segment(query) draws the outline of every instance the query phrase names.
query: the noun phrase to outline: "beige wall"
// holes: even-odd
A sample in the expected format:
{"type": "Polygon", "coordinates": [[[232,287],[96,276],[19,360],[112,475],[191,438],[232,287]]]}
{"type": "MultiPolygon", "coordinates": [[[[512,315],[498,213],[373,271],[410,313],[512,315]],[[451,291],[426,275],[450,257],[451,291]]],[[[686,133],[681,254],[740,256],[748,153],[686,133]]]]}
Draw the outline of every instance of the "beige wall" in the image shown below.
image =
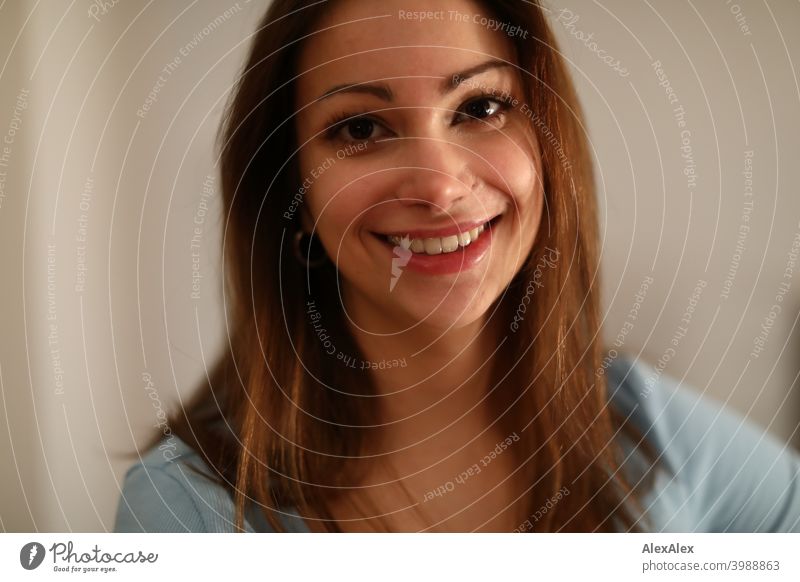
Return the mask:
{"type": "MultiPolygon", "coordinates": [[[[203,184],[215,174],[212,141],[224,99],[244,55],[244,44],[265,2],[122,2],[89,16],[90,1],[61,6],[6,1],[0,11],[0,54],[9,58],[0,73],[0,140],[16,125],[0,214],[2,261],[0,444],[0,530],[110,530],[123,471],[130,461],[120,455],[157,427],[159,408],[168,409],[204,374],[204,367],[225,337],[219,285],[217,189],[203,184]],[[195,218],[202,221],[199,243],[200,293],[192,298],[192,238],[195,218]],[[159,90],[148,111],[138,113],[157,84],[159,90]],[[14,115],[22,90],[29,107],[14,115]]],[[[791,437],[800,416],[800,399],[792,388],[798,369],[798,346],[794,331],[800,298],[800,274],[796,273],[761,354],[749,356],[781,282],[792,241],[799,231],[798,88],[791,63],[800,53],[789,25],[800,17],[797,3],[740,4],[750,35],[743,32],[725,1],[696,3],[577,1],[551,4],[555,29],[562,39],[585,105],[596,159],[604,230],[603,249],[607,336],[612,342],[624,323],[643,279],[654,278],[623,348],[655,364],[671,346],[675,350],[663,373],[678,376],[748,414],[783,438],[791,437]],[[684,110],[697,177],[691,192],[683,172],[680,131],[651,62],[659,61],[684,110]],[[753,205],[738,267],[726,298],[721,297],[734,254],[745,201],[743,171],[746,150],[752,150],[753,205]],[[671,344],[698,279],[707,282],[685,335],[671,344]],[[622,76],[577,37],[594,32],[595,48],[619,60],[630,74],[622,76]]]]}
{"type": "Polygon", "coordinates": [[[800,236],[800,198],[797,194],[800,113],[798,82],[794,65],[800,55],[800,46],[790,24],[798,21],[800,6],[790,3],[709,2],[688,4],[671,2],[631,2],[619,1],[552,3],[555,27],[573,64],[597,160],[599,196],[604,209],[604,288],[607,306],[607,338],[612,342],[625,329],[623,348],[653,364],[666,360],[663,373],[679,377],[745,413],[784,438],[800,439],[795,431],[800,417],[800,386],[795,382],[800,368],[797,321],[800,304],[800,263],[791,277],[784,278],[789,253],[800,236]],[[782,310],[766,334],[763,351],[751,356],[762,325],[776,302],[782,310]],[[627,75],[604,63],[583,40],[592,32],[598,49],[619,60],[627,75]],[[636,294],[646,277],[654,278],[635,321],[626,316],[637,304],[636,294]],[[682,322],[697,284],[705,282],[688,325],[682,322]],[[745,163],[751,164],[752,189],[746,192],[745,163]],[[668,83],[674,92],[672,104],[662,83],[668,83]]]}
{"type": "Polygon", "coordinates": [[[241,3],[201,2],[164,3],[120,2],[94,19],[88,13],[91,2],[79,2],[70,12],[64,7],[6,3],[0,16],[2,55],[11,54],[0,85],[0,134],[5,134],[19,88],[28,88],[30,107],[25,111],[0,214],[3,256],[2,352],[0,356],[4,397],[0,449],[3,471],[0,518],[6,530],[110,530],[122,473],[131,460],[122,456],[159,424],[159,409],[167,409],[204,374],[203,354],[213,354],[220,345],[223,323],[217,280],[218,217],[214,213],[217,194],[204,196],[205,177],[214,173],[212,141],[229,86],[244,57],[246,39],[264,5],[241,3]],[[190,299],[194,218],[202,219],[198,252],[202,276],[199,299],[190,299]],[[165,77],[150,110],[137,114],[161,75],[165,77]],[[48,302],[48,256],[53,262],[52,304],[48,302]],[[208,216],[200,216],[203,203],[209,207],[208,216]],[[178,65],[167,73],[162,70],[170,62],[178,65]]]}

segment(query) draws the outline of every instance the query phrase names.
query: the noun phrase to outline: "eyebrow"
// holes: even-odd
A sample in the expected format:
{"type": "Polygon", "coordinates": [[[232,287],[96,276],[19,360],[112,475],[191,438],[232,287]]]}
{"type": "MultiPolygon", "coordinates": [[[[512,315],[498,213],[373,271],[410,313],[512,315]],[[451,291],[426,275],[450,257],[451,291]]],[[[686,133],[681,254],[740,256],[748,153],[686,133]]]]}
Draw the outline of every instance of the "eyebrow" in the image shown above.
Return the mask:
{"type": "MultiPolygon", "coordinates": [[[[333,87],[320,96],[317,101],[323,100],[339,94],[349,93],[366,94],[372,95],[384,101],[392,101],[394,97],[391,88],[384,84],[344,83],[333,87]]],[[[490,69],[513,67],[512,63],[496,59],[492,59],[444,78],[439,90],[443,95],[452,91],[465,81],[490,69]]]]}

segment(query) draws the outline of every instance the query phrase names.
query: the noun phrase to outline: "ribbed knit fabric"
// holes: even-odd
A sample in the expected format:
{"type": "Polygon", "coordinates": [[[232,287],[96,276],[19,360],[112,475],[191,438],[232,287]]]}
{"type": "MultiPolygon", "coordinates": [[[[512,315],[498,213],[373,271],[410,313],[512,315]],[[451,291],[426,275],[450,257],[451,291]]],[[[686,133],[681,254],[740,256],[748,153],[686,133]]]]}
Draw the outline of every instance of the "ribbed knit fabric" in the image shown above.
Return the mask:
{"type": "MultiPolygon", "coordinates": [[[[641,362],[635,363],[619,358],[607,369],[610,404],[635,423],[657,452],[662,469],[658,471],[652,487],[642,499],[649,531],[662,532],[800,532],[800,455],[740,416],[641,362]]],[[[210,476],[210,471],[195,452],[175,436],[163,441],[162,450],[153,449],[127,471],[118,508],[114,531],[122,532],[233,532],[234,507],[232,499],[222,487],[194,471],[192,467],[210,476]]],[[[628,456],[623,469],[635,481],[648,467],[635,445],[620,436],[620,444],[628,456]]],[[[281,518],[289,531],[308,532],[306,524],[290,507],[281,518]]],[[[265,532],[270,530],[261,514],[255,511],[244,525],[247,531],[265,532]]]]}

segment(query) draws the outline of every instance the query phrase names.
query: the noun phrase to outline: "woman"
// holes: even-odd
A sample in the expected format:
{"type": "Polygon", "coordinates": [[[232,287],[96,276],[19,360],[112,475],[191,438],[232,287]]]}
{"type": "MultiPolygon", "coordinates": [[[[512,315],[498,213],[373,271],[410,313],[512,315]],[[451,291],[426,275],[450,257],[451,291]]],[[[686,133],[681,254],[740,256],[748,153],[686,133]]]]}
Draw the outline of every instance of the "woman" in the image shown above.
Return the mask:
{"type": "Polygon", "coordinates": [[[230,348],[194,401],[170,422],[170,433],[128,472],[117,518],[117,531],[538,531],[787,530],[800,528],[799,458],[748,425],[666,380],[646,387],[647,367],[601,358],[596,212],[591,167],[578,103],[541,8],[530,2],[448,0],[431,11],[422,0],[380,2],[275,0],[265,16],[232,99],[222,132],[221,169],[226,210],[225,261],[232,304],[230,348]]]}

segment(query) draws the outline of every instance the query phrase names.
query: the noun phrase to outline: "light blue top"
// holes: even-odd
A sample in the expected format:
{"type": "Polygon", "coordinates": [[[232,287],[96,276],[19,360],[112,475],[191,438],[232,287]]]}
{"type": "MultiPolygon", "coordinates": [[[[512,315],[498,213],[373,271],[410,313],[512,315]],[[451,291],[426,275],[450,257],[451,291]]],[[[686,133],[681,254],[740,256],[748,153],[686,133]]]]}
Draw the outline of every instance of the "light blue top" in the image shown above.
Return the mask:
{"type": "MultiPolygon", "coordinates": [[[[653,532],[800,532],[800,454],[732,411],[726,409],[666,375],[657,375],[649,365],[619,358],[607,369],[610,401],[625,417],[629,415],[655,449],[663,468],[656,472],[652,487],[642,499],[653,532]]],[[[211,473],[199,456],[174,435],[167,448],[151,450],[126,473],[113,531],[120,532],[233,532],[234,501],[223,488],[191,470],[192,466],[207,474],[211,473]]],[[[641,453],[626,439],[620,437],[620,443],[628,457],[625,468],[640,471],[645,467],[641,453]]],[[[288,510],[282,517],[288,531],[308,532],[306,524],[294,511],[288,510]]],[[[271,531],[260,512],[256,512],[244,523],[247,531],[271,531]]]]}

